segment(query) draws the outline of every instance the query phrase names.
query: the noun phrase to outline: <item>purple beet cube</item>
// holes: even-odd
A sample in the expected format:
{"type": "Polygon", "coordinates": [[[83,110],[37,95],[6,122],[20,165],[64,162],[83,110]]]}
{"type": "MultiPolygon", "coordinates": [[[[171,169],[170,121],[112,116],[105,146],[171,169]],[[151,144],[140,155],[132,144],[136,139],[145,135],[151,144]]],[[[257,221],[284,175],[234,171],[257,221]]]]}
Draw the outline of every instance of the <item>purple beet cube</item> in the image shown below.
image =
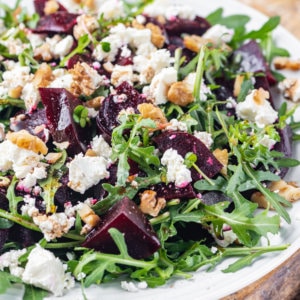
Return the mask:
{"type": "Polygon", "coordinates": [[[57,12],[49,15],[45,15],[41,17],[38,23],[36,28],[32,32],[39,33],[64,33],[68,34],[72,33],[73,28],[77,22],[77,20],[78,14],[68,13],[70,12],[64,11],[59,11],[57,12]]]}
{"type": "Polygon", "coordinates": [[[82,245],[82,246],[100,251],[106,253],[118,253],[118,250],[108,231],[111,228],[115,228],[124,234],[125,241],[127,245],[129,255],[137,259],[142,259],[150,256],[159,249],[160,245],[159,239],[145,216],[134,202],[128,198],[125,197],[114,205],[102,218],[101,222],[98,227],[91,231],[82,245]]]}
{"type": "Polygon", "coordinates": [[[63,88],[40,88],[39,91],[41,96],[42,102],[46,110],[47,126],[50,131],[52,137],[55,142],[60,143],[65,142],[69,142],[69,146],[67,150],[69,155],[73,155],[77,154],[86,150],[85,142],[86,136],[88,131],[82,129],[79,125],[74,122],[73,117],[73,112],[76,106],[80,105],[81,101],[69,92],[63,88]]]}
{"type": "MultiPolygon", "coordinates": [[[[161,134],[153,139],[161,153],[163,153],[168,149],[173,148],[171,149],[177,150],[178,154],[184,158],[187,153],[191,152],[197,155],[197,159],[196,164],[204,174],[210,178],[214,177],[215,175],[219,173],[223,166],[215,157],[207,147],[197,138],[189,133],[176,131],[166,131],[161,134]]],[[[191,168],[191,173],[193,181],[201,179],[201,175],[193,168],[191,168]]]]}

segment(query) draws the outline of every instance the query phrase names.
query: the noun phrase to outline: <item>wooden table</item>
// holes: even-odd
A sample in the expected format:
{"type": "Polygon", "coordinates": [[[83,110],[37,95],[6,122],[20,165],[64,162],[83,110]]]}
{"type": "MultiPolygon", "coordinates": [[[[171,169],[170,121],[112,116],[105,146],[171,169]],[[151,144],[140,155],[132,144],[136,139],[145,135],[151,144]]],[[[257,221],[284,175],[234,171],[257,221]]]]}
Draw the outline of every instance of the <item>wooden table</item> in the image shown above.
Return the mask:
{"type": "MultiPolygon", "coordinates": [[[[245,288],[233,294],[222,299],[223,300],[300,300],[300,248],[295,254],[273,271],[245,288]]],[[[251,6],[269,16],[277,15],[281,15],[281,24],[288,30],[300,39],[300,0],[238,0],[250,6],[251,6]]],[[[300,57],[300,48],[299,50],[299,59],[300,57]]]]}

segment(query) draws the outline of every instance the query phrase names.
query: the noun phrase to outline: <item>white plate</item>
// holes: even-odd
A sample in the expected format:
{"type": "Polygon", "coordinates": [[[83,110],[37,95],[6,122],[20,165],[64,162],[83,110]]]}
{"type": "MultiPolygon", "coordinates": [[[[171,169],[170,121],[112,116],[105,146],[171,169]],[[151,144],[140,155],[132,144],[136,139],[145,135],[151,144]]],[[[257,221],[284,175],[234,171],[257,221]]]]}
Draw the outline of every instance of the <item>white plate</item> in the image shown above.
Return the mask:
{"type": "MultiPolygon", "coordinates": [[[[85,290],[86,297],[90,300],[113,300],[117,299],[128,300],[161,300],[170,299],[175,300],[184,299],[195,300],[203,299],[207,300],[212,299],[217,299],[228,295],[252,283],[265,275],[278,266],[300,248],[300,202],[297,202],[290,211],[292,221],[289,225],[283,222],[280,234],[270,237],[271,245],[290,244],[290,247],[284,251],[265,255],[250,266],[243,269],[235,273],[222,273],[222,271],[231,261],[229,259],[220,264],[211,272],[200,270],[194,274],[192,279],[188,280],[173,280],[163,287],[152,289],[141,290],[134,293],[127,292],[121,289],[119,282],[104,284],[97,286],[93,286],[85,290]]],[[[226,15],[233,14],[248,14],[251,18],[250,27],[254,29],[258,28],[267,20],[265,16],[258,12],[234,0],[198,0],[172,1],[175,3],[182,3],[193,6],[200,16],[205,16],[210,12],[222,6],[226,15]]],[[[300,48],[300,42],[288,32],[284,28],[280,27],[274,33],[275,38],[279,46],[287,48],[293,57],[299,58],[300,48]]],[[[78,287],[59,299],[72,300],[83,299],[80,288],[78,287]]],[[[288,172],[287,180],[299,181],[300,171],[299,167],[288,172]]],[[[14,294],[10,297],[7,295],[0,296],[0,300],[3,299],[8,300],[23,299],[14,294]]],[[[296,158],[300,159],[300,146],[299,144],[294,147],[294,151],[296,158]]],[[[295,77],[300,77],[300,73],[293,72],[288,75],[295,77]]],[[[300,121],[300,109],[296,114],[296,118],[300,121]]],[[[52,297],[46,299],[56,299],[58,298],[52,297]]],[[[61,4],[65,1],[61,0],[61,4]]],[[[8,0],[3,1],[8,3],[8,0]]]]}

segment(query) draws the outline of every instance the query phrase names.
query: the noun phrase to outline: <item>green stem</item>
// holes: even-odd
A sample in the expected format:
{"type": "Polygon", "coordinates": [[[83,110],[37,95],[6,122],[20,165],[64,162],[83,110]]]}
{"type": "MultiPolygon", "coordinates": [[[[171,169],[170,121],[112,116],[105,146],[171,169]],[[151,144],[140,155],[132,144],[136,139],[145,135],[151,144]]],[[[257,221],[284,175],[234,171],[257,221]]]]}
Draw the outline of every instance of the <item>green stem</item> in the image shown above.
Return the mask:
{"type": "Polygon", "coordinates": [[[20,99],[8,98],[4,99],[0,99],[0,105],[7,105],[14,106],[16,107],[25,109],[26,108],[25,105],[24,101],[20,99]]]}
{"type": "Polygon", "coordinates": [[[210,179],[206,174],[205,176],[205,174],[194,162],[193,165],[192,165],[201,176],[211,185],[213,186],[216,184],[211,180],[210,179]]]}
{"type": "Polygon", "coordinates": [[[170,213],[168,212],[166,212],[156,217],[150,219],[149,222],[152,224],[150,225],[155,225],[161,223],[170,219],[170,213]]]}
{"type": "Polygon", "coordinates": [[[79,246],[80,246],[81,241],[80,243],[80,241],[77,241],[73,242],[57,243],[47,243],[44,248],[51,249],[58,249],[69,248],[73,248],[79,246]]]}

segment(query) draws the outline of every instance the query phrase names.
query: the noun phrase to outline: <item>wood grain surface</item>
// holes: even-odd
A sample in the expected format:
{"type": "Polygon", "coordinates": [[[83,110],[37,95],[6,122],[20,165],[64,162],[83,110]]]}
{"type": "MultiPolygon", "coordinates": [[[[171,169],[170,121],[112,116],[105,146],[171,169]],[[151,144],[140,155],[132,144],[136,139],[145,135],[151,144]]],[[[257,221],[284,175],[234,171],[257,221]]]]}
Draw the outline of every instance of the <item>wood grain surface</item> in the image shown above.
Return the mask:
{"type": "MultiPolygon", "coordinates": [[[[295,254],[277,268],[259,280],[235,293],[224,298],[221,300],[300,300],[300,248],[295,254]]],[[[295,36],[300,39],[300,0],[238,0],[256,9],[269,16],[278,15],[281,17],[281,24],[295,36]]],[[[300,57],[300,48],[299,50],[299,59],[300,57]]]]}

